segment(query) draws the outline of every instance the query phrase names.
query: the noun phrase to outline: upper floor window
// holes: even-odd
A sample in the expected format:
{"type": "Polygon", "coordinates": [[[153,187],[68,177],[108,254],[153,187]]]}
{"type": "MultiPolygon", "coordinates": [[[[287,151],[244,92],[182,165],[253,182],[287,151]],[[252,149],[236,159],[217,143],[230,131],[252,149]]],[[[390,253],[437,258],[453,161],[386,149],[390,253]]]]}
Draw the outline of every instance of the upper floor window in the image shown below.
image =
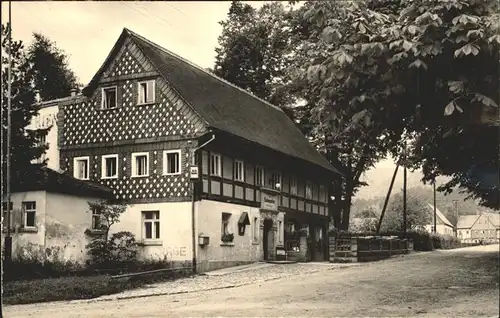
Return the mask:
{"type": "Polygon", "coordinates": [[[290,193],[293,195],[297,195],[298,193],[298,187],[297,178],[292,176],[290,178],[290,193]]]}
{"type": "Polygon", "coordinates": [[[312,186],[311,182],[307,181],[306,183],[305,192],[305,196],[307,199],[311,199],[312,197],[312,186]]]}
{"type": "Polygon", "coordinates": [[[220,177],[221,175],[221,156],[218,154],[211,153],[210,160],[210,165],[211,163],[210,169],[210,173],[212,176],[216,176],[220,177]]]}
{"type": "Polygon", "coordinates": [[[102,97],[101,108],[104,109],[109,109],[117,107],[117,90],[116,86],[112,87],[107,87],[102,89],[102,97]]]}
{"type": "Polygon", "coordinates": [[[280,190],[281,188],[281,174],[278,172],[274,171],[270,173],[269,181],[268,179],[271,188],[276,190],[280,190]]]}
{"type": "Polygon", "coordinates": [[[36,225],[36,202],[32,201],[28,202],[23,202],[22,204],[24,212],[24,227],[35,227],[36,225]]]}
{"type": "Polygon", "coordinates": [[[154,103],[155,101],[155,82],[154,80],[151,80],[147,81],[143,81],[138,83],[138,103],[139,105],[144,104],[154,103]]]}
{"type": "Polygon", "coordinates": [[[144,177],[149,175],[149,153],[133,153],[132,156],[132,177],[144,177]]]}
{"type": "Polygon", "coordinates": [[[324,185],[320,185],[319,188],[319,201],[324,202],[326,201],[326,189],[324,185]]]}
{"type": "Polygon", "coordinates": [[[167,151],[164,151],[164,153],[163,170],[165,175],[176,175],[181,173],[181,150],[171,150],[167,151]]]}
{"type": "Polygon", "coordinates": [[[244,173],[245,171],[244,166],[244,162],[240,160],[235,160],[234,171],[234,177],[236,181],[240,181],[243,182],[245,181],[245,177],[244,173]]]}
{"type": "Polygon", "coordinates": [[[257,166],[255,170],[256,184],[258,186],[264,186],[265,175],[265,171],[263,167],[257,166]]]}
{"type": "Polygon", "coordinates": [[[118,156],[117,154],[113,154],[111,155],[106,155],[102,156],[102,165],[101,178],[104,179],[108,179],[117,178],[118,176],[118,156]]]}
{"type": "Polygon", "coordinates": [[[74,177],[78,179],[85,180],[89,180],[89,157],[77,157],[75,158],[74,159],[74,177]]]}
{"type": "MultiPolygon", "coordinates": [[[[37,138],[37,143],[35,144],[39,147],[45,147],[47,144],[46,138],[46,134],[42,135],[37,138]]],[[[46,158],[46,152],[44,152],[40,157],[34,160],[35,163],[39,163],[40,164],[44,162],[46,158]]]]}
{"type": "Polygon", "coordinates": [[[318,200],[318,196],[319,192],[318,189],[318,185],[314,183],[312,185],[312,196],[313,200],[318,200]]]}

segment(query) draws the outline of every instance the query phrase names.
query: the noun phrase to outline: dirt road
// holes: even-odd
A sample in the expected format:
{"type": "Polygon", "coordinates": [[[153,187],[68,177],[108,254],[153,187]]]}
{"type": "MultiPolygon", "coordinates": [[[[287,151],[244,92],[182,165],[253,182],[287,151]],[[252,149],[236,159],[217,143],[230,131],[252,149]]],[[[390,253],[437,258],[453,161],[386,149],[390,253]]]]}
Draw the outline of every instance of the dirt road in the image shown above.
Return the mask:
{"type": "Polygon", "coordinates": [[[67,302],[11,306],[4,307],[4,317],[170,317],[284,317],[392,317],[499,317],[499,287],[498,283],[499,245],[492,245],[455,250],[418,253],[383,261],[342,269],[332,269],[286,277],[233,288],[173,295],[93,302],[67,302]]]}

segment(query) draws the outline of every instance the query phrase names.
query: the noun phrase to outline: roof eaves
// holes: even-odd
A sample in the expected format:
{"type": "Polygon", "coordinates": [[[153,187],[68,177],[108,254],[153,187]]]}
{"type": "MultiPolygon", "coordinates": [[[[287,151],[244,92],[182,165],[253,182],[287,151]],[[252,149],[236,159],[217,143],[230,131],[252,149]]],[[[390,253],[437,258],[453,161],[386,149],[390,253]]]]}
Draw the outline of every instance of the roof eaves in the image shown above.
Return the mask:
{"type": "Polygon", "coordinates": [[[172,56],[177,59],[199,70],[228,85],[249,95],[270,107],[276,110],[284,113],[282,109],[270,103],[248,91],[243,89],[232,83],[208,71],[196,64],[188,60],[165,48],[130,30],[126,28],[125,29],[128,33],[151,45],[161,51],[172,56]]]}
{"type": "MultiPolygon", "coordinates": [[[[282,109],[274,105],[229,82],[217,76],[210,72],[208,72],[204,69],[188,60],[172,52],[134,32],[125,28],[124,30],[130,35],[133,40],[136,39],[144,42],[151,46],[155,49],[171,56],[203,72],[227,85],[232,87],[256,99],[262,103],[275,110],[281,112],[285,117],[286,115],[282,109]]],[[[308,145],[311,151],[315,151],[316,155],[321,156],[324,163],[321,165],[317,163],[312,163],[340,175],[345,175],[341,172],[323,157],[320,152],[316,149],[308,142],[308,145]]],[[[178,93],[173,85],[162,75],[162,77],[185,103],[204,121],[207,126],[210,124],[196,111],[194,107],[183,98],[181,94],[178,93]]],[[[158,72],[162,74],[160,70],[151,59],[148,58],[158,72]]],[[[300,130],[294,125],[292,126],[305,138],[300,130]]],[[[147,58],[149,56],[138,47],[147,58]]]]}
{"type": "Polygon", "coordinates": [[[50,100],[46,101],[42,101],[37,103],[35,103],[35,105],[40,107],[41,108],[47,108],[53,106],[57,106],[66,104],[74,101],[77,100],[85,99],[85,96],[81,94],[77,94],[79,95],[64,97],[50,100]]]}

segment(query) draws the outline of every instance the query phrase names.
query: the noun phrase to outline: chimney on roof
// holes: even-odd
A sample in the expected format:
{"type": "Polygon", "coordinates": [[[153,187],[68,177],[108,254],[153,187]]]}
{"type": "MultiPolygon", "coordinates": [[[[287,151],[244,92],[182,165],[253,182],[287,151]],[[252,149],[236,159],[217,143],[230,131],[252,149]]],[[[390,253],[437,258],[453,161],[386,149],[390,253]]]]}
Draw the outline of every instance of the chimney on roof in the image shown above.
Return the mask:
{"type": "Polygon", "coordinates": [[[78,91],[78,89],[76,88],[72,88],[70,92],[71,95],[69,96],[76,96],[76,95],[78,91]]]}
{"type": "Polygon", "coordinates": [[[36,89],[35,94],[35,100],[37,103],[41,102],[41,97],[38,89],[37,91],[36,89]]]}

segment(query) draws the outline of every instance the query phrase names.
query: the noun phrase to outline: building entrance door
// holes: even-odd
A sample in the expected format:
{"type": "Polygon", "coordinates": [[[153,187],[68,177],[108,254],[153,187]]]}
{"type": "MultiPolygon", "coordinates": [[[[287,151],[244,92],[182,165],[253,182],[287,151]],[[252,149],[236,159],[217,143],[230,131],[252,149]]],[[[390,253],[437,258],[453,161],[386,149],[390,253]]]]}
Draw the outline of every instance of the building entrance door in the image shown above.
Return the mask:
{"type": "Polygon", "coordinates": [[[269,257],[272,252],[274,237],[273,233],[272,228],[273,223],[271,219],[266,219],[264,220],[263,229],[263,238],[262,242],[263,246],[264,260],[269,260],[269,257]]]}

